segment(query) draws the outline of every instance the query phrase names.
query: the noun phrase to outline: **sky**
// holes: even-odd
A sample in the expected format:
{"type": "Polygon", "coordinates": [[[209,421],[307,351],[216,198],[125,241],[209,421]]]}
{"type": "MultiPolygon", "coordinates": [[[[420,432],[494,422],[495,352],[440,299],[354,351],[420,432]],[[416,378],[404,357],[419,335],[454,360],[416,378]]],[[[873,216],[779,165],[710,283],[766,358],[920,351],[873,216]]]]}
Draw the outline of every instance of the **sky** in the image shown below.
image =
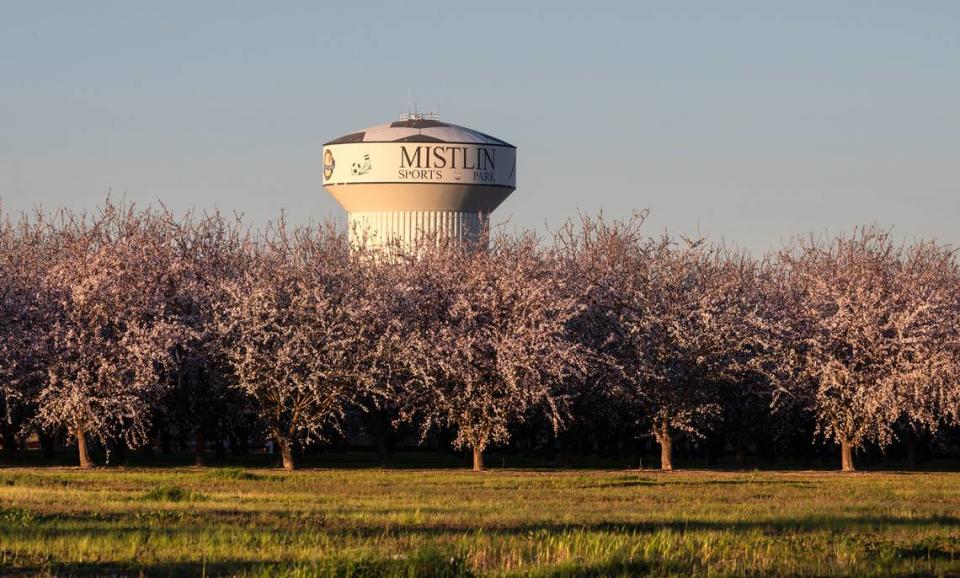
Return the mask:
{"type": "Polygon", "coordinates": [[[778,247],[796,235],[839,231],[876,223],[907,239],[934,238],[960,246],[960,1],[659,2],[499,2],[153,2],[0,2],[0,203],[7,213],[40,207],[95,211],[109,195],[142,205],[162,203],[176,211],[220,209],[261,225],[285,212],[291,222],[345,217],[322,187],[322,143],[347,133],[400,118],[410,95],[420,111],[439,111],[441,119],[488,133],[518,146],[518,189],[494,214],[494,221],[547,233],[568,219],[599,212],[616,219],[647,208],[651,233],[697,234],[759,252],[778,247]]]}

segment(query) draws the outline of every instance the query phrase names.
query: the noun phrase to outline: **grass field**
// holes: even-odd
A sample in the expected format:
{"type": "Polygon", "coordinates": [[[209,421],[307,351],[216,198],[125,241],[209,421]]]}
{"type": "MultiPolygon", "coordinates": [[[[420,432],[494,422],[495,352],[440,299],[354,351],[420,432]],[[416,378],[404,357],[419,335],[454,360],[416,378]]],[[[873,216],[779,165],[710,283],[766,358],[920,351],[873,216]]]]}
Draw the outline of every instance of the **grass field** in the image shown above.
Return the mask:
{"type": "Polygon", "coordinates": [[[940,473],[723,472],[683,471],[668,474],[620,470],[494,470],[483,475],[455,469],[315,469],[289,473],[263,468],[126,468],[84,472],[69,468],[0,468],[0,576],[409,576],[779,576],[960,575],[960,474],[940,473]]]}

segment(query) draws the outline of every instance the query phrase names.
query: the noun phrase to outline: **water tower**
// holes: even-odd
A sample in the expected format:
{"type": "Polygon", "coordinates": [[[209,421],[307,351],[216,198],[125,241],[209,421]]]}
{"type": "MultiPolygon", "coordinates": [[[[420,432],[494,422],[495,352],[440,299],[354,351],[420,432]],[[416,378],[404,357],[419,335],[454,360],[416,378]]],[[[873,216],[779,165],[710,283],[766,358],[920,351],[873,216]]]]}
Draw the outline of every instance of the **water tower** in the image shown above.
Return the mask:
{"type": "Polygon", "coordinates": [[[408,245],[425,235],[474,241],[488,224],[489,214],[507,198],[516,187],[516,146],[475,130],[439,121],[437,114],[410,114],[401,115],[401,120],[368,128],[327,142],[323,150],[323,185],[348,213],[348,222],[352,243],[365,234],[368,246],[377,246],[396,241],[408,245]]]}

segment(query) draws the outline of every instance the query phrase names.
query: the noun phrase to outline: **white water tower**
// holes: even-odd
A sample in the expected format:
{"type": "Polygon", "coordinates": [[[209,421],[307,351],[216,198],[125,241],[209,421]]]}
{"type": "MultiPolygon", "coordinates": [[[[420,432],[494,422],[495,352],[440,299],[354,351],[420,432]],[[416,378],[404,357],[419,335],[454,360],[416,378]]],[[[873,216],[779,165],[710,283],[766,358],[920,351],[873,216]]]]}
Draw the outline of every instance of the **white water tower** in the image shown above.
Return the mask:
{"type": "Polygon", "coordinates": [[[396,241],[408,245],[424,234],[473,241],[487,227],[490,213],[512,193],[516,186],[516,147],[504,141],[474,130],[440,121],[434,114],[406,114],[398,121],[368,128],[327,142],[323,151],[323,185],[348,213],[351,241],[356,242],[360,236],[366,236],[368,246],[377,246],[396,241]]]}

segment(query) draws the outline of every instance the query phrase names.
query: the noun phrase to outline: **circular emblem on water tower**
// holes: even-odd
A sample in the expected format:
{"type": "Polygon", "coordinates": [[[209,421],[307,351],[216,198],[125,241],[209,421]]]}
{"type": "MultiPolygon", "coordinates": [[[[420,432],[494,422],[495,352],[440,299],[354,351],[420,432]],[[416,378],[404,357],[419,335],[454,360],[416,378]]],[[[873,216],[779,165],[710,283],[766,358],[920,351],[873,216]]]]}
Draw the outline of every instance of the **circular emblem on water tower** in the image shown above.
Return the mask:
{"type": "Polygon", "coordinates": [[[330,179],[333,173],[336,164],[333,155],[329,149],[324,150],[324,156],[323,158],[324,162],[323,169],[324,179],[330,179]]]}

